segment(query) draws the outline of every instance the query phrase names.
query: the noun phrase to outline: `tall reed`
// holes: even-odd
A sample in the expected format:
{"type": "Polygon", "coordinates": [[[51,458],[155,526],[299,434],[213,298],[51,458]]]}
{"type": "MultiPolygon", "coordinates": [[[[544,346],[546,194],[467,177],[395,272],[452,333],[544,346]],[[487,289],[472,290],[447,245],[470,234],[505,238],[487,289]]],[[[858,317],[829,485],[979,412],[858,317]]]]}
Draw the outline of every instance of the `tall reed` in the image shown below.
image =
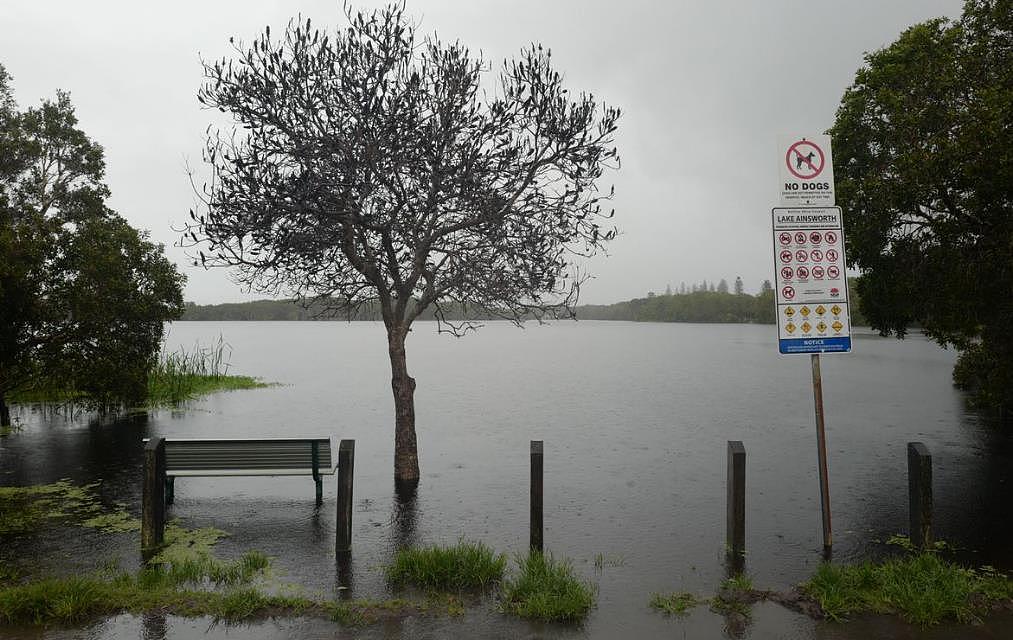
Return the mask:
{"type": "Polygon", "coordinates": [[[259,385],[252,378],[227,375],[230,366],[231,348],[220,336],[207,347],[196,344],[191,352],[183,348],[174,352],[161,354],[148,379],[148,400],[151,405],[176,405],[208,391],[220,389],[249,388],[259,385]]]}

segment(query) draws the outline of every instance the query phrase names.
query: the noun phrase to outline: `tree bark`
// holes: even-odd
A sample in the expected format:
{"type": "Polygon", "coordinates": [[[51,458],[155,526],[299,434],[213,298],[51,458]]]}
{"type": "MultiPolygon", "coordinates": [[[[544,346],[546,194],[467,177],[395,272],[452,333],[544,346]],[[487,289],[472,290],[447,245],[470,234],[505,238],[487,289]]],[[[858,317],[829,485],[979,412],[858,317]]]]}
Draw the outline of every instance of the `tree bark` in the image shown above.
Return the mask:
{"type": "Polygon", "coordinates": [[[10,411],[5,399],[4,394],[0,391],[0,427],[9,427],[11,424],[10,411]]]}
{"type": "Polygon", "coordinates": [[[392,389],[395,407],[395,454],[394,461],[395,483],[399,485],[417,486],[420,476],[417,451],[417,440],[415,427],[414,393],[416,386],[415,379],[408,374],[406,362],[405,341],[408,331],[407,327],[388,327],[388,340],[392,374],[392,389]]]}

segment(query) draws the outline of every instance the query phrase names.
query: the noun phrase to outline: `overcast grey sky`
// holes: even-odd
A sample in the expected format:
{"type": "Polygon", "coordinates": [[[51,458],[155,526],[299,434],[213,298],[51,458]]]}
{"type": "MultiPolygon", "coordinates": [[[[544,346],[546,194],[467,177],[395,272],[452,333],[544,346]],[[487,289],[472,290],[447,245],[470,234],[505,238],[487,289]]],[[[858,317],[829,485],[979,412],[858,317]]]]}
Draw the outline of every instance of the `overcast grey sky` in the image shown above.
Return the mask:
{"type": "MultiPolygon", "coordinates": [[[[618,141],[624,167],[611,177],[616,185],[617,222],[623,234],[613,242],[609,257],[592,264],[596,279],[584,287],[582,302],[603,303],[644,296],[647,291],[741,275],[750,293],[772,272],[769,208],[774,205],[779,181],[776,139],[779,133],[821,133],[832,124],[836,106],[866,53],[891,43],[907,26],[934,16],[958,17],[962,4],[956,0],[863,0],[643,2],[592,1],[510,2],[408,0],[408,11],[420,19],[422,32],[460,40],[498,64],[533,40],[549,47],[571,90],[588,90],[623,109],[618,141]]],[[[147,229],[188,276],[186,299],[204,303],[263,298],[242,292],[222,270],[206,271],[190,266],[170,226],[181,223],[193,201],[185,164],[199,166],[204,130],[215,114],[201,109],[194,96],[203,78],[199,59],[226,56],[230,35],[250,42],[267,24],[279,29],[297,12],[313,19],[315,25],[343,24],[340,1],[235,0],[151,2],[6,0],[0,8],[0,61],[13,76],[17,102],[27,107],[63,88],[71,93],[83,131],[105,147],[112,207],[136,227],[147,229]]],[[[362,1],[354,6],[380,6],[383,2],[362,1]]]]}

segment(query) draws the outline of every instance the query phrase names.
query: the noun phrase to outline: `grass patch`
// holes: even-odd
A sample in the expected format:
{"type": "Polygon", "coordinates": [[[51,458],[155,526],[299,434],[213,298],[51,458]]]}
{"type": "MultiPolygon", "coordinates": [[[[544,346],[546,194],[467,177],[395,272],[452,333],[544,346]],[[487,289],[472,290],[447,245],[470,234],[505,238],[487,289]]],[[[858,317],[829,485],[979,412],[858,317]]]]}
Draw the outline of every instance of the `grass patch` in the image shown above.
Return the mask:
{"type": "Polygon", "coordinates": [[[480,542],[461,541],[452,546],[435,546],[402,549],[397,552],[391,564],[386,567],[386,578],[394,585],[412,585],[428,589],[452,590],[484,587],[502,579],[507,557],[495,553],[492,549],[480,542]]]}
{"type": "Polygon", "coordinates": [[[751,606],[757,599],[753,589],[753,584],[751,578],[742,572],[723,580],[717,594],[710,601],[711,610],[724,616],[736,616],[743,620],[748,620],[751,616],[751,606]]]}
{"type": "Polygon", "coordinates": [[[622,567],[625,563],[625,558],[622,556],[612,556],[601,553],[597,553],[594,558],[594,567],[597,572],[601,573],[605,568],[622,567]]]}
{"type": "Polygon", "coordinates": [[[649,605],[652,608],[670,615],[681,616],[687,614],[689,610],[704,602],[691,593],[687,592],[672,592],[674,593],[664,594],[656,593],[652,595],[649,605]]]}
{"type": "Polygon", "coordinates": [[[231,348],[220,337],[207,348],[196,344],[192,351],[180,350],[160,356],[148,379],[148,405],[153,406],[175,406],[199,396],[219,391],[249,389],[271,386],[250,376],[228,375],[231,348]]]}
{"type": "Polygon", "coordinates": [[[27,584],[0,588],[0,624],[71,624],[122,612],[139,613],[155,610],[186,616],[210,616],[220,620],[235,621],[276,613],[302,614],[310,610],[326,610],[325,604],[289,596],[266,595],[251,587],[239,587],[220,592],[177,589],[162,582],[153,582],[124,574],[110,580],[92,576],[78,576],[60,579],[49,579],[27,584]]]}
{"type": "Polygon", "coordinates": [[[95,529],[107,533],[114,533],[140,530],[140,521],[132,517],[121,507],[109,511],[103,506],[94,491],[98,483],[79,486],[67,480],[62,480],[52,484],[21,487],[0,487],[0,536],[32,533],[44,526],[57,523],[67,523],[95,529]]]}
{"type": "Polygon", "coordinates": [[[879,564],[868,563],[850,566],[822,565],[811,580],[801,586],[802,591],[819,604],[827,618],[837,621],[844,621],[851,615],[868,612],[897,614],[910,623],[928,626],[947,620],[962,622],[976,622],[994,606],[1013,600],[1013,580],[989,568],[978,570],[966,569],[945,561],[932,552],[892,559],[879,564]]]}
{"type": "Polygon", "coordinates": [[[165,532],[165,547],[152,558],[147,569],[140,574],[141,579],[153,582],[164,581],[172,585],[189,584],[211,586],[246,584],[256,576],[268,570],[270,566],[270,559],[260,551],[248,551],[237,559],[229,561],[218,559],[212,552],[213,546],[228,533],[214,528],[188,529],[180,527],[175,523],[170,523],[165,532]]]}
{"type": "Polygon", "coordinates": [[[574,575],[572,564],[566,560],[556,561],[549,555],[533,552],[526,557],[518,558],[519,575],[504,584],[504,610],[521,617],[545,621],[578,621],[584,619],[595,604],[596,590],[593,585],[579,579],[574,575]]]}

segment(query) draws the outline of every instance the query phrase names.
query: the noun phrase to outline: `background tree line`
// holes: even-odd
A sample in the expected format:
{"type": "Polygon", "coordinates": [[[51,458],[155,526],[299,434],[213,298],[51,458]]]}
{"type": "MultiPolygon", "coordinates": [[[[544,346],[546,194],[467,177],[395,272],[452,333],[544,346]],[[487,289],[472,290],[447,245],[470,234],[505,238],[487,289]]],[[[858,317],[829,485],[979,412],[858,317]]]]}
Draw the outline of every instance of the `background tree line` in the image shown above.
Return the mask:
{"type": "MultiPolygon", "coordinates": [[[[732,293],[716,284],[705,282],[698,285],[682,286],[676,291],[658,295],[651,293],[646,297],[605,305],[578,305],[574,310],[576,319],[660,322],[741,323],[771,324],[775,322],[774,296],[769,281],[764,281],[759,294],[732,293]]],[[[344,312],[336,314],[324,300],[316,300],[308,304],[296,304],[294,300],[260,300],[244,303],[230,303],[211,305],[198,305],[192,302],[186,303],[182,320],[203,321],[301,321],[324,320],[361,320],[378,321],[382,319],[381,309],[376,305],[364,305],[351,314],[344,312]]],[[[464,310],[458,305],[450,305],[443,310],[448,319],[468,318],[487,320],[499,319],[495,314],[472,309],[464,310]]],[[[850,287],[852,323],[859,326],[868,324],[859,310],[854,278],[850,287]]],[[[434,310],[420,315],[419,320],[435,320],[434,310]]]]}

